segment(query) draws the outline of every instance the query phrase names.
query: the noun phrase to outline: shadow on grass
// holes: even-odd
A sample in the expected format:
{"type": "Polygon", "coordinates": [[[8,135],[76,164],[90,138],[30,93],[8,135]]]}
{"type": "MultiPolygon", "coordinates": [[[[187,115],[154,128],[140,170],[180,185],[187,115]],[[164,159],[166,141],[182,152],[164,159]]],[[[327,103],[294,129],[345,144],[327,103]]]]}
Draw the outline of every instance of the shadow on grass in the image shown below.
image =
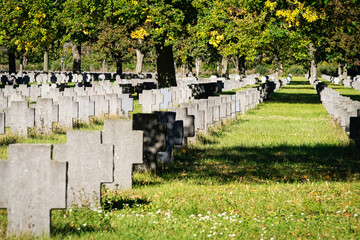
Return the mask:
{"type": "Polygon", "coordinates": [[[227,183],[232,182],[289,182],[317,181],[321,180],[326,181],[350,181],[360,179],[360,165],[359,152],[352,146],[344,147],[328,145],[320,145],[312,147],[308,146],[300,146],[292,147],[284,145],[268,148],[254,148],[238,147],[218,149],[211,149],[202,150],[197,148],[189,149],[185,152],[177,153],[175,157],[175,162],[158,171],[158,176],[165,180],[182,179],[186,178],[204,184],[205,179],[211,179],[211,182],[227,183]]]}
{"type": "Polygon", "coordinates": [[[135,199],[125,198],[121,198],[123,199],[118,199],[115,201],[108,201],[104,202],[102,207],[103,207],[104,210],[120,210],[126,208],[132,208],[136,206],[143,205],[147,205],[151,203],[147,200],[139,198],[135,199]]]}

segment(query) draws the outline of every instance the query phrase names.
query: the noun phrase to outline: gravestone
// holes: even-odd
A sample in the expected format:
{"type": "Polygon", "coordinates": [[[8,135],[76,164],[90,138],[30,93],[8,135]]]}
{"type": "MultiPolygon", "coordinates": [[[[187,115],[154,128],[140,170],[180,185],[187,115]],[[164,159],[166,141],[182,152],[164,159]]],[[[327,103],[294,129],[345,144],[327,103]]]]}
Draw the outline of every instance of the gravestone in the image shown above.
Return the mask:
{"type": "Polygon", "coordinates": [[[112,94],[106,94],[105,97],[108,101],[109,99],[109,113],[110,115],[119,116],[119,114],[121,110],[122,105],[121,100],[122,99],[118,97],[118,94],[114,94],[116,93],[112,94]]]}
{"type": "Polygon", "coordinates": [[[40,88],[41,91],[41,95],[42,97],[46,95],[46,94],[50,92],[50,88],[51,88],[49,84],[42,84],[40,88]]]}
{"type": "Polygon", "coordinates": [[[73,126],[73,118],[77,119],[78,118],[78,114],[79,108],[78,103],[73,101],[73,98],[69,96],[61,96],[63,97],[59,97],[59,103],[58,101],[59,109],[59,124],[67,128],[72,128],[73,126]]]}
{"type": "Polygon", "coordinates": [[[193,115],[194,115],[195,122],[194,120],[195,128],[195,134],[196,136],[196,131],[201,130],[205,130],[205,111],[203,110],[199,110],[198,107],[197,103],[183,103],[182,102],[181,107],[184,107],[188,109],[188,114],[193,115]]]}
{"type": "Polygon", "coordinates": [[[213,118],[214,111],[214,107],[208,106],[208,100],[206,99],[201,99],[197,101],[198,106],[199,110],[201,110],[205,111],[205,130],[207,130],[208,125],[212,125],[214,122],[214,116],[213,118]]]}
{"type": "Polygon", "coordinates": [[[123,190],[132,188],[132,176],[133,164],[139,164],[143,163],[143,131],[132,131],[132,121],[130,120],[118,119],[120,120],[104,120],[104,129],[102,137],[104,144],[114,145],[114,183],[105,184],[108,188],[117,190],[119,189],[123,190]]]}
{"type": "Polygon", "coordinates": [[[157,162],[157,153],[166,151],[166,134],[167,130],[166,128],[166,124],[162,124],[158,122],[158,115],[154,114],[149,114],[139,113],[133,115],[133,130],[142,130],[144,139],[143,142],[143,164],[136,165],[139,170],[145,170],[149,171],[156,172],[157,162]]]}
{"type": "Polygon", "coordinates": [[[32,84],[31,86],[30,84],[30,101],[35,102],[36,102],[38,98],[41,94],[41,90],[36,84],[32,84]]]}
{"type": "Polygon", "coordinates": [[[142,112],[145,113],[151,113],[153,108],[152,109],[152,105],[156,103],[156,95],[154,95],[152,90],[144,90],[139,96],[139,104],[143,105],[142,106],[142,112]]]}
{"type": "Polygon", "coordinates": [[[54,144],[54,159],[63,162],[67,162],[68,166],[67,193],[67,205],[70,206],[73,204],[79,206],[90,204],[93,207],[97,207],[96,203],[100,204],[101,190],[100,192],[101,183],[109,183],[113,182],[113,145],[106,145],[101,143],[101,131],[67,131],[67,144],[54,144]]]}
{"type": "Polygon", "coordinates": [[[30,89],[26,84],[22,84],[18,86],[17,91],[21,92],[21,95],[26,96],[24,97],[29,97],[30,95],[30,89]]]}
{"type": "Polygon", "coordinates": [[[173,160],[173,156],[172,152],[173,152],[174,145],[182,145],[183,133],[183,121],[175,121],[176,117],[176,113],[174,112],[170,112],[156,111],[155,114],[158,115],[158,122],[166,124],[167,128],[166,139],[166,151],[164,152],[158,152],[157,157],[158,155],[158,159],[162,162],[169,162],[173,160]]]}
{"type": "Polygon", "coordinates": [[[195,118],[193,115],[189,115],[188,112],[187,108],[179,107],[181,108],[170,108],[169,111],[176,112],[176,121],[178,120],[182,120],[183,122],[183,138],[182,143],[185,147],[186,146],[188,142],[188,138],[194,137],[195,135],[195,118]]]}
{"type": "Polygon", "coordinates": [[[12,102],[19,101],[26,101],[26,97],[21,94],[22,93],[17,91],[12,94],[8,96],[8,107],[11,107],[12,102]]]}
{"type": "Polygon", "coordinates": [[[26,137],[28,136],[28,128],[30,127],[34,127],[35,123],[35,109],[31,108],[28,107],[28,102],[26,101],[14,101],[16,102],[12,102],[12,106],[4,109],[5,117],[5,125],[6,127],[10,127],[10,129],[12,133],[20,135],[26,137]]]}
{"type": "Polygon", "coordinates": [[[53,99],[49,98],[39,98],[35,106],[35,115],[36,129],[37,133],[43,134],[47,134],[52,132],[53,127],[53,123],[59,121],[59,106],[58,104],[54,104],[53,99]]]}
{"type": "Polygon", "coordinates": [[[95,114],[95,105],[94,101],[91,101],[89,96],[77,96],[78,110],[78,119],[79,121],[88,122],[90,121],[90,116],[94,116],[95,114]]]}
{"type": "Polygon", "coordinates": [[[47,144],[11,144],[8,149],[9,161],[0,160],[0,208],[8,208],[8,227],[7,229],[8,235],[18,235],[27,233],[39,236],[43,234],[48,235],[50,232],[50,209],[66,208],[66,164],[51,160],[51,145],[47,144]]]}
{"type": "Polygon", "coordinates": [[[0,109],[1,113],[7,106],[8,108],[8,97],[4,96],[4,92],[0,92],[0,109]]]}
{"type": "Polygon", "coordinates": [[[0,112],[0,134],[5,134],[5,114],[2,112],[0,112]]]}
{"type": "Polygon", "coordinates": [[[162,88],[164,89],[160,89],[160,91],[163,96],[163,101],[164,102],[160,103],[160,110],[164,110],[169,108],[169,104],[172,100],[172,93],[168,91],[170,90],[167,88],[162,88]]]}
{"type": "Polygon", "coordinates": [[[104,116],[104,115],[109,113],[109,100],[106,100],[104,95],[92,95],[94,96],[90,96],[90,100],[94,101],[95,103],[95,116],[97,117],[104,116]]]}
{"type": "Polygon", "coordinates": [[[133,110],[133,98],[130,98],[128,94],[118,94],[118,97],[121,98],[121,112],[120,116],[130,117],[129,116],[129,112],[132,112],[133,110]]]}

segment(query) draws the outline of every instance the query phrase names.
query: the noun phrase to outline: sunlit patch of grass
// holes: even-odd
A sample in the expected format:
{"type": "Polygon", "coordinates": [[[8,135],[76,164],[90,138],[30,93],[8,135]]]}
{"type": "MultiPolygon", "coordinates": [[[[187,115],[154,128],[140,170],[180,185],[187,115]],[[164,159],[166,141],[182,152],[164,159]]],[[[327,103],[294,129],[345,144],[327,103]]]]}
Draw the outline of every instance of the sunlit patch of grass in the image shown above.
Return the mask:
{"type": "Polygon", "coordinates": [[[348,87],[344,87],[340,82],[339,85],[334,84],[331,82],[321,78],[320,80],[327,84],[328,86],[336,91],[338,91],[341,95],[349,97],[353,100],[358,101],[360,101],[360,91],[353,88],[348,87]]]}
{"type": "MultiPolygon", "coordinates": [[[[304,78],[293,78],[292,83],[272,95],[269,100],[243,115],[239,114],[236,120],[223,121],[223,124],[212,127],[207,134],[199,134],[198,141],[176,151],[173,163],[160,165],[156,175],[146,172],[137,172],[133,173],[134,185],[132,190],[114,191],[103,188],[102,208],[94,210],[87,208],[69,210],[52,210],[52,239],[227,239],[357,239],[360,232],[360,175],[359,152],[343,130],[327,113],[315,91],[304,78]]],[[[0,234],[5,232],[5,225],[0,223],[0,234]]],[[[0,222],[4,217],[4,212],[0,212],[0,222]]]]}

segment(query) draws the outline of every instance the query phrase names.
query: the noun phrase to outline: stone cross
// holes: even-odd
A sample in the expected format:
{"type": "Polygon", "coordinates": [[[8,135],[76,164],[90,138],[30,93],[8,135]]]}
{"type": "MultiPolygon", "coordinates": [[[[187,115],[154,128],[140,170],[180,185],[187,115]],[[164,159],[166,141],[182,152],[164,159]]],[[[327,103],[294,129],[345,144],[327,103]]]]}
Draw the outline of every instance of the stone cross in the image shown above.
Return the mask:
{"type": "Polygon", "coordinates": [[[72,128],[73,126],[73,119],[76,118],[74,119],[78,118],[78,103],[73,101],[73,97],[69,96],[63,96],[59,98],[58,106],[59,104],[59,124],[67,128],[72,128]]]}
{"type": "Polygon", "coordinates": [[[89,96],[77,96],[78,107],[78,120],[85,122],[89,122],[90,120],[90,116],[94,116],[95,114],[95,105],[94,101],[91,101],[89,96]]]}
{"type": "Polygon", "coordinates": [[[67,202],[68,206],[75,205],[81,206],[89,204],[94,207],[98,206],[93,202],[100,204],[101,184],[105,182],[109,183],[113,182],[113,145],[106,145],[101,143],[101,131],[67,131],[67,144],[54,144],[54,158],[59,161],[68,163],[68,169],[67,202]]]}
{"type": "Polygon", "coordinates": [[[128,94],[118,94],[118,97],[121,98],[121,105],[122,103],[121,113],[120,115],[122,116],[129,117],[129,112],[132,112],[133,110],[133,98],[130,98],[128,94]]]}
{"type": "Polygon", "coordinates": [[[171,91],[170,93],[168,88],[162,88],[164,89],[160,89],[160,91],[163,96],[163,101],[164,99],[163,103],[160,103],[160,110],[164,110],[169,108],[169,104],[172,100],[172,95],[171,91]]]}
{"type": "Polygon", "coordinates": [[[195,118],[193,115],[189,115],[188,113],[188,109],[186,108],[181,107],[179,108],[170,108],[169,111],[176,112],[176,119],[174,120],[182,120],[183,122],[183,139],[182,143],[183,145],[187,145],[188,139],[195,136],[195,118]]]}
{"type": "Polygon", "coordinates": [[[172,112],[156,111],[155,114],[158,115],[158,121],[159,123],[163,123],[167,125],[166,142],[166,151],[164,152],[158,152],[157,156],[161,162],[169,162],[173,160],[173,156],[172,154],[174,146],[175,145],[182,145],[183,133],[183,121],[175,121],[176,117],[176,113],[172,112]]]}
{"type": "Polygon", "coordinates": [[[10,127],[12,133],[13,133],[27,137],[28,135],[28,127],[34,127],[35,125],[35,109],[31,108],[28,107],[28,102],[26,101],[14,101],[13,103],[12,101],[12,106],[4,109],[5,117],[5,125],[6,127],[10,127]]]}
{"type": "Polygon", "coordinates": [[[11,144],[8,149],[9,157],[8,161],[0,160],[0,208],[8,208],[8,235],[17,235],[27,233],[40,236],[43,234],[48,235],[50,232],[50,209],[66,208],[66,164],[51,160],[51,145],[47,144],[11,144]]]}
{"type": "Polygon", "coordinates": [[[35,102],[36,102],[38,98],[41,94],[41,89],[37,86],[39,85],[33,84],[31,84],[30,87],[30,101],[35,102]]]}
{"type": "Polygon", "coordinates": [[[108,101],[109,99],[109,106],[110,106],[109,110],[109,114],[111,115],[118,116],[121,109],[121,98],[118,97],[118,94],[114,94],[116,93],[112,94],[106,94],[105,97],[108,101]]]}
{"type": "Polygon", "coordinates": [[[103,143],[106,144],[114,145],[114,182],[112,183],[106,184],[107,187],[118,190],[119,189],[132,189],[132,176],[133,164],[143,164],[143,131],[132,131],[132,120],[119,119],[117,120],[105,120],[104,123],[103,139],[103,143]]]}
{"type": "Polygon", "coordinates": [[[90,96],[90,99],[95,102],[95,116],[99,117],[104,116],[104,115],[109,113],[109,100],[106,100],[104,95],[92,95],[94,96],[90,96]]]}
{"type": "Polygon", "coordinates": [[[53,99],[49,98],[39,98],[35,106],[35,113],[36,131],[41,134],[46,133],[44,134],[52,132],[53,127],[53,123],[59,121],[59,105],[53,103],[53,99]]]}
{"type": "Polygon", "coordinates": [[[7,106],[8,108],[8,97],[6,96],[4,96],[4,92],[0,92],[0,109],[1,113],[7,106]]]}
{"type": "Polygon", "coordinates": [[[143,143],[143,157],[144,163],[141,165],[137,165],[140,170],[150,170],[156,173],[157,161],[157,153],[162,152],[166,150],[166,124],[160,124],[158,121],[158,116],[155,114],[148,114],[141,113],[133,115],[133,130],[142,130],[144,138],[143,143]]]}
{"type": "Polygon", "coordinates": [[[5,114],[2,112],[0,112],[0,134],[5,134],[5,114]]]}

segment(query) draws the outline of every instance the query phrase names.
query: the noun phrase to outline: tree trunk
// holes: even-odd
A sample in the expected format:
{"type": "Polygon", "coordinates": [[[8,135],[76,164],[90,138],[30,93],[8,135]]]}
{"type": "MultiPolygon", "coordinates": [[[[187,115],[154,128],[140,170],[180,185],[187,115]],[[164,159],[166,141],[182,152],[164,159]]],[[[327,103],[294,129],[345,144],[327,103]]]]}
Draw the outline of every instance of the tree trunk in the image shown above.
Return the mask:
{"type": "Polygon", "coordinates": [[[116,57],[116,73],[121,76],[123,74],[122,63],[122,57],[116,57]]]}
{"type": "Polygon", "coordinates": [[[280,65],[279,72],[281,76],[284,72],[283,63],[280,63],[280,65]]]}
{"type": "Polygon", "coordinates": [[[340,78],[341,77],[343,73],[342,72],[342,65],[339,61],[338,66],[338,77],[340,78]]]}
{"type": "Polygon", "coordinates": [[[275,72],[275,81],[279,81],[279,58],[277,54],[275,54],[274,62],[275,72]]]}
{"type": "Polygon", "coordinates": [[[344,63],[343,68],[343,79],[347,79],[348,75],[348,72],[347,63],[344,63]]]}
{"type": "Polygon", "coordinates": [[[231,59],[235,67],[235,73],[239,74],[239,57],[237,56],[233,56],[231,59]]]}
{"type": "Polygon", "coordinates": [[[20,59],[19,74],[21,76],[23,76],[23,56],[21,56],[20,59]]]}
{"type": "Polygon", "coordinates": [[[192,72],[193,72],[192,66],[190,62],[187,62],[186,65],[187,76],[193,76],[192,72]]]}
{"type": "Polygon", "coordinates": [[[137,59],[135,73],[138,74],[142,72],[142,68],[143,64],[144,54],[139,50],[141,49],[135,49],[137,59]]]}
{"type": "Polygon", "coordinates": [[[73,64],[73,73],[77,73],[77,74],[81,73],[81,45],[77,45],[74,43],[72,47],[73,64]]]}
{"type": "Polygon", "coordinates": [[[227,56],[223,56],[221,64],[221,76],[227,78],[229,77],[229,71],[228,67],[229,57],[227,56]]]}
{"type": "Polygon", "coordinates": [[[102,66],[102,71],[103,73],[106,72],[106,61],[107,60],[103,59],[102,66]]]}
{"type": "Polygon", "coordinates": [[[8,54],[9,68],[9,72],[10,74],[15,73],[16,73],[16,67],[15,54],[9,50],[8,54]]]}
{"type": "Polygon", "coordinates": [[[43,70],[44,72],[48,72],[49,70],[49,53],[48,49],[45,49],[44,52],[44,57],[43,70]]]}
{"type": "Polygon", "coordinates": [[[216,71],[217,71],[217,75],[220,76],[220,64],[221,63],[217,62],[217,66],[216,71]]]}
{"type": "Polygon", "coordinates": [[[156,44],[155,47],[156,47],[157,59],[157,66],[158,82],[159,88],[165,88],[173,86],[177,86],[175,73],[174,62],[173,54],[172,50],[172,46],[164,46],[164,44],[156,44]]]}
{"type": "Polygon", "coordinates": [[[247,56],[243,55],[239,57],[238,58],[238,64],[239,74],[241,77],[245,77],[246,75],[246,69],[245,65],[246,57],[247,56]]]}
{"type": "Polygon", "coordinates": [[[198,78],[199,74],[201,61],[201,60],[197,58],[195,59],[196,71],[196,75],[198,78]]]}
{"type": "Polygon", "coordinates": [[[311,65],[310,74],[311,75],[310,78],[312,84],[316,79],[317,75],[317,69],[316,54],[316,50],[313,44],[311,42],[309,45],[309,50],[311,62],[310,63],[311,65]]]}

